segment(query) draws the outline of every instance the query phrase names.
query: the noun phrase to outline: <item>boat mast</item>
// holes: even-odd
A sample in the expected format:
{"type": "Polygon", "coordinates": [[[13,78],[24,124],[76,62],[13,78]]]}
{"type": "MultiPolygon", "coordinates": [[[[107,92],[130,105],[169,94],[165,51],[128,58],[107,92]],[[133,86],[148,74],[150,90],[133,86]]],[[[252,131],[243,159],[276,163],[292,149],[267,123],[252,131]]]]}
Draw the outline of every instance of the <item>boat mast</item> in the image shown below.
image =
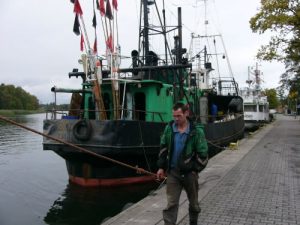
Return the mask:
{"type": "Polygon", "coordinates": [[[163,11],[162,9],[163,15],[163,33],[165,44],[165,56],[166,64],[168,64],[168,49],[167,45],[168,45],[167,41],[166,32],[166,25],[165,10],[165,1],[163,0],[163,11]]]}
{"type": "Polygon", "coordinates": [[[255,78],[255,88],[257,91],[261,91],[261,72],[258,68],[258,63],[256,63],[256,69],[254,70],[255,78]]]}
{"type": "Polygon", "coordinates": [[[144,57],[143,59],[144,65],[149,66],[150,64],[149,57],[149,23],[148,14],[149,10],[148,5],[148,0],[143,0],[143,15],[144,20],[143,35],[143,45],[144,57]]]}

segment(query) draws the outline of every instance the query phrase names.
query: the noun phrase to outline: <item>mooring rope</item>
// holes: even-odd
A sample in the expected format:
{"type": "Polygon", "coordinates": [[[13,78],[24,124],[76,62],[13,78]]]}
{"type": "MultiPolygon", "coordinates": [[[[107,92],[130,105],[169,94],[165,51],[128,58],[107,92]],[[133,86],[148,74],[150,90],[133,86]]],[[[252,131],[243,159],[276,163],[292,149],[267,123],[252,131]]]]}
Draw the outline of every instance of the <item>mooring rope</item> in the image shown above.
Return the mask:
{"type": "Polygon", "coordinates": [[[215,144],[216,143],[225,139],[227,139],[233,137],[234,137],[244,131],[244,129],[240,129],[240,130],[235,133],[234,133],[231,135],[218,139],[210,140],[206,139],[207,142],[213,146],[214,146],[221,149],[226,149],[224,148],[226,147],[215,144]]]}
{"type": "Polygon", "coordinates": [[[51,139],[55,141],[69,146],[81,152],[83,152],[94,156],[111,162],[134,170],[138,172],[138,173],[145,174],[152,176],[156,178],[156,174],[148,171],[142,168],[140,168],[136,166],[132,166],[130,165],[114,159],[98,154],[86,149],[81,147],[65,141],[54,137],[50,136],[38,131],[23,125],[7,118],[0,115],[0,120],[2,120],[6,122],[17,126],[32,132],[40,135],[47,138],[51,139]]]}

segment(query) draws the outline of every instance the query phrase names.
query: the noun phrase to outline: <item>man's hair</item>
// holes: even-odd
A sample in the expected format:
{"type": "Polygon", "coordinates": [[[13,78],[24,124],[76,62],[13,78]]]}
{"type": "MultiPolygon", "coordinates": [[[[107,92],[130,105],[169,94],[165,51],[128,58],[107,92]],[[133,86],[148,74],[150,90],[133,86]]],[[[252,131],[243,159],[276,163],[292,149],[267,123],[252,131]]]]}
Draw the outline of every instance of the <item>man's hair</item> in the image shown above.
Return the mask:
{"type": "Polygon", "coordinates": [[[181,109],[183,113],[187,111],[189,109],[187,104],[186,106],[185,104],[181,102],[177,102],[173,107],[173,109],[174,111],[180,109],[181,109]]]}

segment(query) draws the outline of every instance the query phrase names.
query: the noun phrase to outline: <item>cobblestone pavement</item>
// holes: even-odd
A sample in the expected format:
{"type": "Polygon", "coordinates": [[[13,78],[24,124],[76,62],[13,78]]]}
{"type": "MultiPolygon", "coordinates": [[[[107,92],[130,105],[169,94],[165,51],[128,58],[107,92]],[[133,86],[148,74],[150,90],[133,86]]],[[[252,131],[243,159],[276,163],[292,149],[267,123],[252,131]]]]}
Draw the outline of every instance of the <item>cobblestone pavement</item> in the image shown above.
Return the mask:
{"type": "MultiPolygon", "coordinates": [[[[202,210],[198,220],[198,225],[271,225],[291,225],[300,224],[300,124],[299,120],[292,117],[285,117],[279,115],[273,129],[242,158],[210,192],[202,199],[200,203],[202,210]]],[[[181,225],[189,224],[188,216],[178,223],[181,225]]]]}

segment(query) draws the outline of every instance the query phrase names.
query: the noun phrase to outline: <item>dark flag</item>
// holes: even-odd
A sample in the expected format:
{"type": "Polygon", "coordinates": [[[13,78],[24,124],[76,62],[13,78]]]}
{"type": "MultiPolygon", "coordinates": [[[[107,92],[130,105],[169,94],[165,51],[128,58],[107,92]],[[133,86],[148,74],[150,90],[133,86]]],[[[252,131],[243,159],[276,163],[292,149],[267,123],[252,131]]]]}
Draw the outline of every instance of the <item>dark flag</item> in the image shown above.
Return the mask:
{"type": "Polygon", "coordinates": [[[82,34],[81,35],[80,48],[81,51],[85,50],[84,49],[84,38],[82,34]]]}
{"type": "Polygon", "coordinates": [[[94,10],[94,14],[92,22],[94,24],[92,24],[95,29],[97,25],[96,14],[94,10]]]}
{"type": "Polygon", "coordinates": [[[81,15],[83,14],[79,1],[80,0],[75,0],[74,5],[74,13],[81,15]]]}
{"type": "Polygon", "coordinates": [[[78,15],[76,14],[73,28],[73,32],[77,35],[80,35],[80,24],[78,19],[78,15]]]}
{"type": "Polygon", "coordinates": [[[96,6],[99,11],[100,8],[99,1],[97,0],[96,1],[96,6]]]}
{"type": "Polygon", "coordinates": [[[111,51],[109,52],[113,52],[113,42],[112,35],[110,35],[107,40],[106,43],[107,48],[111,51]]]}
{"type": "Polygon", "coordinates": [[[113,19],[112,9],[111,8],[110,1],[108,0],[106,0],[107,4],[106,5],[106,17],[111,20],[113,19]]]}
{"type": "Polygon", "coordinates": [[[101,16],[104,16],[106,14],[105,11],[105,5],[104,0],[100,0],[100,3],[99,8],[101,16]]]}
{"type": "Polygon", "coordinates": [[[112,4],[115,10],[118,10],[118,4],[117,0],[112,0],[112,4]]]}

